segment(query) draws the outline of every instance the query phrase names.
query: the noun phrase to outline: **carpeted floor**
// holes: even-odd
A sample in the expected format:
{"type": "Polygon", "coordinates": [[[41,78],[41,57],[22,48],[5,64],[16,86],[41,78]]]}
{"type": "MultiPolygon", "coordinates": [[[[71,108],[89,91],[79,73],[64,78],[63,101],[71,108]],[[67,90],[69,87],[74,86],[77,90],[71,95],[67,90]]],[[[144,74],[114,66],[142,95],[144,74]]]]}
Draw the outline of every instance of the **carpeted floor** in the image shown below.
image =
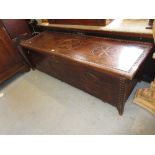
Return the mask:
{"type": "Polygon", "coordinates": [[[30,71],[30,72],[17,76],[6,82],[0,86],[0,93],[5,95],[0,97],[0,134],[155,134],[155,117],[150,113],[144,109],[132,103],[133,96],[136,88],[147,86],[149,85],[144,82],[138,83],[132,94],[128,100],[126,104],[123,116],[119,116],[116,108],[110,105],[105,103],[98,99],[82,91],[56,79],[41,72],[37,71],[30,71]]]}

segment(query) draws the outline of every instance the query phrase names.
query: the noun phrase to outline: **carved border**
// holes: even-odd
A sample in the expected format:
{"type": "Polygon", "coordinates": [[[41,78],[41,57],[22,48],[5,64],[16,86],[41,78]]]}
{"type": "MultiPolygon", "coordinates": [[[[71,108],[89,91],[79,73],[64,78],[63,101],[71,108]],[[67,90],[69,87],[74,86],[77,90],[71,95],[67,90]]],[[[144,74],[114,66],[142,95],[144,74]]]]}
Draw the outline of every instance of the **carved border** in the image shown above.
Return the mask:
{"type": "Polygon", "coordinates": [[[118,99],[117,108],[119,112],[120,115],[122,115],[124,110],[124,106],[126,91],[126,84],[125,86],[126,79],[122,77],[120,77],[119,80],[119,92],[118,99]]]}

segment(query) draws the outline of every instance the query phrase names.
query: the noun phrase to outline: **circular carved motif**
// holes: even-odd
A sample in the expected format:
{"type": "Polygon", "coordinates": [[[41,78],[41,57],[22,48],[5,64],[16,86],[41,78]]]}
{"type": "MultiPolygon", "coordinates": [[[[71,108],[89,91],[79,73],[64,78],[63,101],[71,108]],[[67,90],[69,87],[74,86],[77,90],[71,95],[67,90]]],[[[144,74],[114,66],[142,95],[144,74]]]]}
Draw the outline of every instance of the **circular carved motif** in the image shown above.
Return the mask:
{"type": "Polygon", "coordinates": [[[74,38],[76,39],[71,39],[59,40],[57,48],[65,50],[71,50],[76,49],[80,47],[82,42],[80,39],[78,39],[74,38]]]}
{"type": "Polygon", "coordinates": [[[102,46],[98,46],[96,47],[90,52],[94,55],[100,57],[105,57],[103,56],[110,57],[115,57],[114,50],[115,52],[118,50],[113,48],[115,47],[102,46]]]}

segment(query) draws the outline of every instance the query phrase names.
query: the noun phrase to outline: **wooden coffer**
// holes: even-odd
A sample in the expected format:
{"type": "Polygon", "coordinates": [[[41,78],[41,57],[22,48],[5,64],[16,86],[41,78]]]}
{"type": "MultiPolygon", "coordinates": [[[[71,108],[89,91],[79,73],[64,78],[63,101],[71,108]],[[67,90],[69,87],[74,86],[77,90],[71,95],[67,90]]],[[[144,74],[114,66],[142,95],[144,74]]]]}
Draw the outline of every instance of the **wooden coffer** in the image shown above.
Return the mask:
{"type": "Polygon", "coordinates": [[[34,66],[39,70],[57,78],[70,84],[89,93],[114,106],[118,108],[119,114],[122,114],[124,109],[124,105],[132,90],[137,82],[137,78],[140,74],[143,68],[145,60],[150,52],[152,48],[152,44],[132,41],[127,41],[115,39],[106,38],[90,36],[73,34],[56,32],[50,32],[46,31],[28,40],[21,43],[25,50],[30,50],[29,57],[34,66]]]}

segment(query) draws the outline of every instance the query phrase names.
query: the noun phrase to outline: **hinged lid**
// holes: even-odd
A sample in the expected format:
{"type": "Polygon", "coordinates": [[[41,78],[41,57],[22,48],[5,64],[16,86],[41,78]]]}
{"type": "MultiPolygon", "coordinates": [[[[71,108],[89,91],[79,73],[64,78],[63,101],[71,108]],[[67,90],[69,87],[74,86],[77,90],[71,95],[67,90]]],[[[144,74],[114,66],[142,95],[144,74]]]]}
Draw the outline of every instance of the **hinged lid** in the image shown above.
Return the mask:
{"type": "Polygon", "coordinates": [[[90,65],[99,70],[114,75],[123,76],[131,80],[134,76],[138,70],[140,66],[144,61],[148,55],[152,48],[152,44],[150,43],[139,42],[133,41],[129,41],[114,39],[82,35],[72,34],[56,32],[42,32],[42,33],[20,44],[26,48],[31,49],[39,52],[43,52],[48,54],[61,56],[87,65],[90,65]]]}

